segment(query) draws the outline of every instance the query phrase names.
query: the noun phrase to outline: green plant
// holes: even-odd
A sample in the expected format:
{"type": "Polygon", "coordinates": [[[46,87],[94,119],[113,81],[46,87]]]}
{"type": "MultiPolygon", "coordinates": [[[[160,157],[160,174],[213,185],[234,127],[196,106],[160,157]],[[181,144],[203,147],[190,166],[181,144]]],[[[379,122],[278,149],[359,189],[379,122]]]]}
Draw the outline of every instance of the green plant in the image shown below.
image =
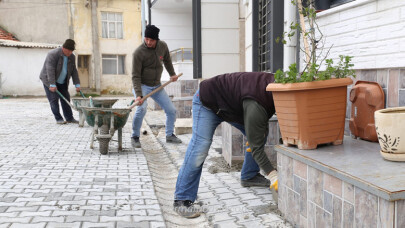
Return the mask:
{"type": "Polygon", "coordinates": [[[322,59],[323,48],[324,50],[323,35],[316,21],[315,0],[307,0],[306,3],[307,6],[303,7],[301,0],[292,0],[291,3],[298,6],[300,18],[300,23],[291,23],[289,32],[284,32],[282,39],[278,38],[277,37],[276,42],[280,42],[280,39],[285,45],[287,41],[283,38],[291,39],[297,32],[301,33],[304,42],[304,50],[302,50],[305,54],[305,67],[302,73],[298,71],[296,63],[291,64],[288,70],[284,72],[279,69],[275,74],[275,83],[287,83],[306,82],[331,79],[332,78],[343,78],[351,76],[355,77],[355,71],[351,68],[355,65],[351,63],[352,56],[339,55],[339,61],[335,66],[332,59],[326,59],[332,47],[329,48],[325,56],[322,59]],[[306,15],[309,26],[309,32],[307,32],[305,28],[304,17],[306,15]],[[326,69],[323,71],[319,71],[324,60],[326,64],[326,69]]]}

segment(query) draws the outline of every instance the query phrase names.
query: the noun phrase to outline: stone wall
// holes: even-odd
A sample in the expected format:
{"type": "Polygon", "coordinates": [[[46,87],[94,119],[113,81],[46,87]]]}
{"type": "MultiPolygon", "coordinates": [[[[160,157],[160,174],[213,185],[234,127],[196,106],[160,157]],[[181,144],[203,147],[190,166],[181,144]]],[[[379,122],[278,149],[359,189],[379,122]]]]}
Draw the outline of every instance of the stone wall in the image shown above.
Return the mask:
{"type": "MultiPolygon", "coordinates": [[[[223,122],[221,125],[222,129],[221,131],[222,137],[222,154],[225,159],[229,165],[236,161],[243,161],[244,157],[245,150],[245,146],[247,139],[239,130],[227,123],[223,122]]],[[[281,136],[277,120],[277,119],[274,115],[269,121],[269,133],[265,147],[265,152],[273,166],[276,167],[277,163],[277,153],[274,148],[275,145],[279,144],[279,140],[281,136]]]]}
{"type": "MultiPolygon", "coordinates": [[[[195,93],[199,87],[199,80],[180,80],[177,82],[171,83],[164,88],[166,92],[171,98],[172,96],[172,101],[175,107],[177,112],[176,114],[177,118],[191,118],[192,102],[193,97],[195,93]]],[[[152,99],[148,99],[148,108],[152,110],[162,110],[160,106],[152,99]]]]}
{"type": "Polygon", "coordinates": [[[405,227],[405,200],[393,201],[388,201],[339,179],[301,162],[278,152],[277,156],[279,179],[278,207],[284,217],[295,226],[304,227],[405,227]]]}

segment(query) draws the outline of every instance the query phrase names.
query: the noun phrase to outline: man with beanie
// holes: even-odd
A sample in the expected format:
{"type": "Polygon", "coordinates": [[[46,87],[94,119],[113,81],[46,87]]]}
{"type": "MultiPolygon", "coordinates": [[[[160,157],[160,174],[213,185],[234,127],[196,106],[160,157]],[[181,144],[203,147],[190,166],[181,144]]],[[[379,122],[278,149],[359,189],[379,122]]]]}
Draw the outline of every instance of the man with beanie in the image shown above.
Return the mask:
{"type": "Polygon", "coordinates": [[[193,119],[192,136],[187,149],[184,160],[179,172],[177,180],[174,198],[174,210],[180,215],[187,218],[199,217],[201,209],[196,208],[193,203],[196,199],[203,165],[211,145],[214,132],[217,127],[221,122],[226,121],[241,131],[247,138],[248,142],[241,173],[241,186],[246,187],[257,186],[268,187],[272,190],[277,191],[278,185],[277,172],[270,162],[264,150],[264,147],[267,140],[268,130],[268,121],[275,112],[274,104],[271,92],[266,92],[266,86],[270,83],[274,83],[274,75],[270,73],[260,72],[235,72],[237,73],[224,74],[205,80],[200,83],[200,88],[195,94],[193,99],[192,110],[193,119]],[[264,174],[264,178],[260,173],[260,168],[264,174]]]}
{"type": "Polygon", "coordinates": [[[59,96],[56,92],[57,90],[70,102],[70,95],[68,91],[68,85],[71,77],[78,93],[80,90],[80,82],[73,52],[75,49],[75,41],[71,39],[67,39],[64,43],[62,47],[57,48],[49,52],[46,58],[40,74],[40,79],[42,82],[54,116],[57,124],[74,123],[78,123],[78,121],[74,119],[71,107],[62,99],[59,96]],[[61,104],[65,121],[59,111],[59,99],[61,104]]]}
{"type": "MultiPolygon", "coordinates": [[[[132,146],[139,149],[141,146],[139,138],[142,122],[147,110],[147,101],[142,102],[141,99],[148,94],[161,85],[160,81],[164,65],[170,76],[172,82],[177,81],[178,77],[175,72],[172,64],[167,44],[163,41],[159,39],[159,33],[160,29],[153,25],[146,25],[144,43],[139,46],[135,51],[133,55],[133,65],[132,74],[133,92],[135,97],[135,101],[139,101],[140,103],[136,110],[133,120],[132,129],[133,130],[131,140],[132,146]]],[[[166,142],[171,143],[181,143],[181,140],[174,135],[174,125],[176,118],[176,110],[165,90],[162,89],[150,97],[166,112],[166,142]]]]}

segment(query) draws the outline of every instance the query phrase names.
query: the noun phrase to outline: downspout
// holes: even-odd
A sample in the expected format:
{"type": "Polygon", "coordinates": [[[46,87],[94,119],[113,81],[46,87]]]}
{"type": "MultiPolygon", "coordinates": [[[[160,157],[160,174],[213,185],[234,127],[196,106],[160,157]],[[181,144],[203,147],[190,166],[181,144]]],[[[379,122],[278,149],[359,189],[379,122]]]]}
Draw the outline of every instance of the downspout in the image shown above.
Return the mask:
{"type": "Polygon", "coordinates": [[[145,19],[145,0],[141,0],[141,39],[143,42],[144,38],[144,31],[146,26],[145,19]]]}
{"type": "Polygon", "coordinates": [[[152,24],[151,17],[151,6],[152,8],[151,0],[148,0],[148,24],[151,25],[152,24]]]}
{"type": "Polygon", "coordinates": [[[73,14],[72,4],[72,0],[69,0],[69,6],[70,18],[69,33],[69,38],[74,40],[74,29],[73,14]]]}
{"type": "Polygon", "coordinates": [[[258,30],[258,24],[259,20],[258,16],[259,10],[259,3],[257,0],[253,0],[252,3],[252,72],[256,72],[259,70],[258,53],[258,41],[259,37],[258,30]]]}
{"type": "MultiPolygon", "coordinates": [[[[291,40],[287,37],[283,37],[286,41],[286,43],[283,47],[283,53],[284,51],[283,60],[283,71],[287,71],[290,64],[295,63],[296,61],[296,54],[297,34],[299,33],[295,33],[295,34],[291,39],[291,40]]],[[[297,7],[294,5],[289,1],[284,1],[284,31],[288,33],[291,29],[290,27],[291,23],[296,23],[297,7]]]]}
{"type": "Polygon", "coordinates": [[[97,92],[101,92],[101,66],[99,44],[99,35],[98,26],[99,28],[97,12],[98,0],[91,0],[91,11],[92,37],[93,55],[93,59],[92,63],[93,67],[93,83],[91,84],[95,83],[95,88],[97,92]]]}
{"type": "Polygon", "coordinates": [[[193,0],[192,5],[192,19],[193,29],[192,27],[193,33],[193,77],[194,79],[198,79],[202,78],[202,67],[201,46],[201,0],[193,0]]]}

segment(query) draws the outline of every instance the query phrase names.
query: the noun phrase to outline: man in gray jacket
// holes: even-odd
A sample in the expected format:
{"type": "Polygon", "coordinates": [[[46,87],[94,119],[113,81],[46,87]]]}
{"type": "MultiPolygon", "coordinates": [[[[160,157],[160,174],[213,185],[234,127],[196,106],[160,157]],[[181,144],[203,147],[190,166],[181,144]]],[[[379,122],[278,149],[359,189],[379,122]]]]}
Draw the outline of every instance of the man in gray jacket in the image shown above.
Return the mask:
{"type": "MultiPolygon", "coordinates": [[[[137,107],[133,120],[132,128],[133,131],[131,141],[133,147],[140,148],[141,146],[139,139],[142,122],[147,110],[147,102],[140,100],[145,96],[161,85],[160,81],[164,65],[170,76],[170,81],[177,81],[178,77],[175,72],[172,64],[169,51],[167,45],[164,41],[159,40],[159,29],[153,25],[147,25],[145,31],[145,36],[144,43],[139,46],[135,51],[133,55],[133,66],[132,73],[133,91],[136,98],[135,101],[140,101],[140,106],[137,107]]],[[[150,96],[166,112],[166,142],[173,143],[181,143],[181,140],[174,135],[174,125],[176,118],[176,110],[165,90],[163,89],[150,96]]]]}
{"type": "Polygon", "coordinates": [[[70,102],[70,95],[68,91],[68,84],[71,77],[78,93],[80,90],[80,82],[75,62],[75,55],[71,53],[75,50],[75,42],[71,39],[67,39],[62,47],[57,48],[49,52],[46,58],[44,65],[40,74],[40,79],[42,82],[54,116],[57,124],[74,123],[78,123],[78,121],[74,119],[70,105],[60,98],[56,91],[57,90],[70,102]],[[59,99],[61,104],[65,121],[59,111],[59,99]]]}

